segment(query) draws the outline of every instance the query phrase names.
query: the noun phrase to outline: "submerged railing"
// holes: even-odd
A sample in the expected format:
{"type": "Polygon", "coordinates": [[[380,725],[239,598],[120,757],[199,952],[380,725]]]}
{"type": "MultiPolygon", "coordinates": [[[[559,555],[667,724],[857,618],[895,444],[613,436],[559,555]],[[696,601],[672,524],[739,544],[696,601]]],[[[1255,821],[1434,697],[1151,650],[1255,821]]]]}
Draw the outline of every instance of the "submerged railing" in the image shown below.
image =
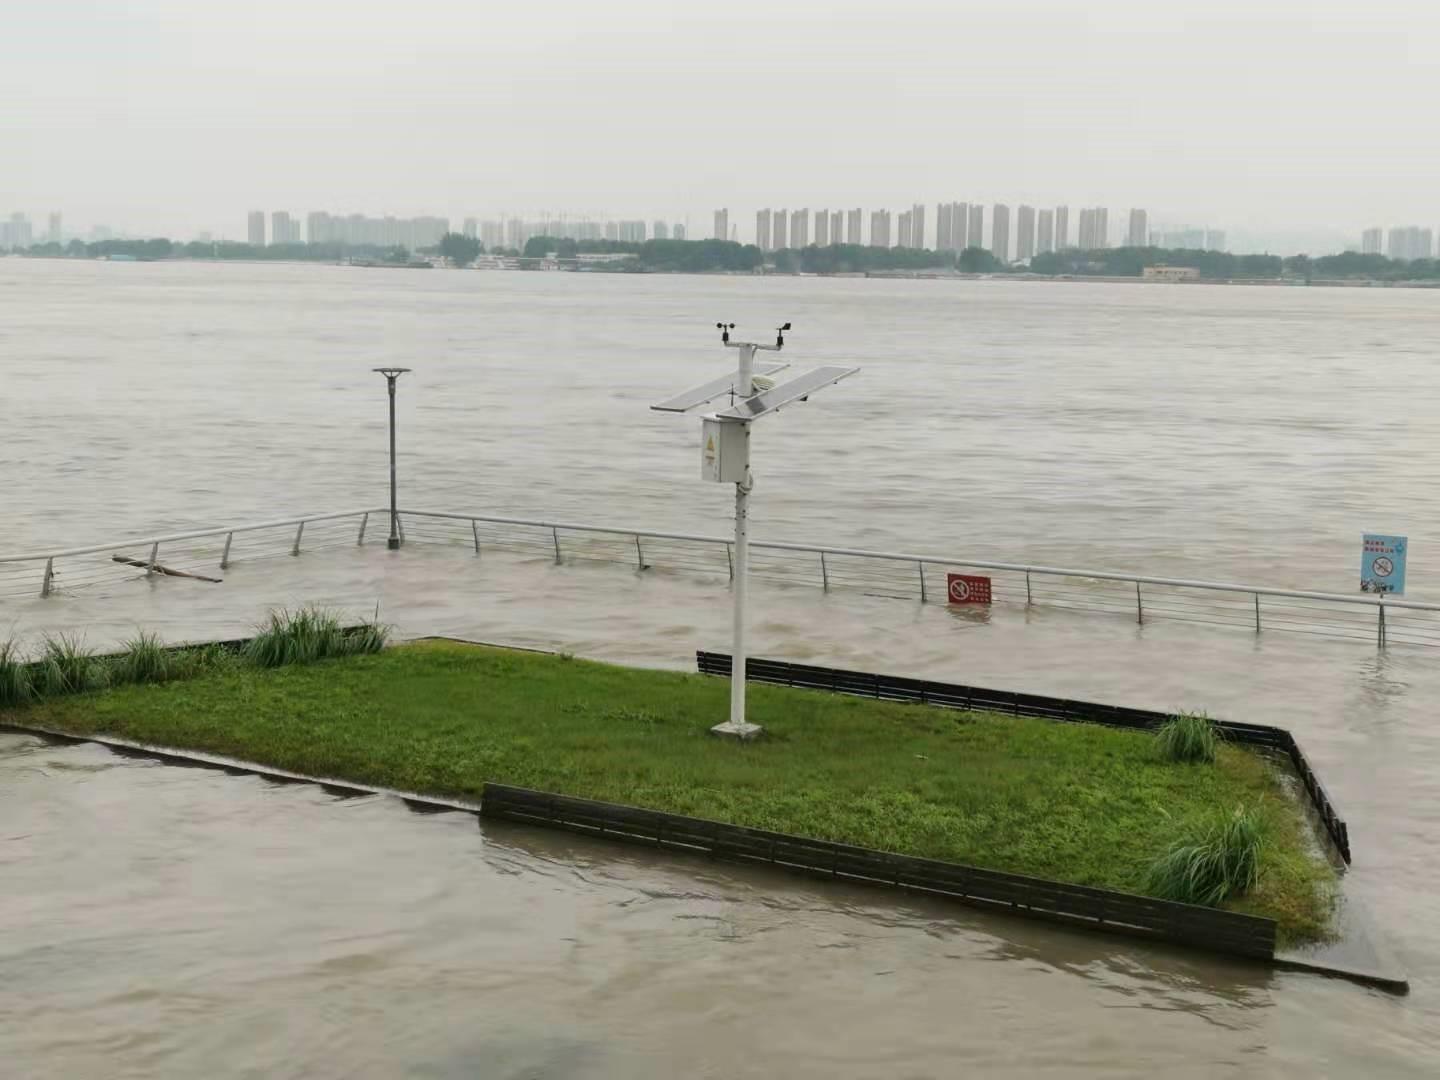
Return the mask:
{"type": "MultiPolygon", "coordinates": [[[[1265,632],[1276,631],[1440,647],[1440,604],[1383,597],[1177,578],[1103,570],[994,561],[960,554],[879,551],[809,543],[751,540],[751,573],[765,580],[931,602],[946,601],[946,571],[985,571],[991,578],[994,604],[1116,614],[1142,625],[1151,620],[1173,620],[1265,632]]],[[[0,557],[0,599],[97,589],[143,576],[170,575],[209,578],[237,563],[365,544],[368,532],[382,540],[388,533],[388,508],[337,512],[0,557]]],[[[728,537],[579,522],[445,511],[403,510],[397,515],[405,542],[462,546],[478,556],[487,548],[526,553],[558,562],[587,560],[630,564],[637,571],[659,570],[729,577],[733,572],[731,541],[728,537]]]]}
{"type": "Polygon", "coordinates": [[[60,591],[75,593],[132,580],[137,577],[171,576],[218,582],[214,575],[235,563],[364,543],[369,518],[389,511],[351,510],[269,521],[217,527],[68,548],[0,556],[0,599],[37,595],[43,598],[60,591]]]}

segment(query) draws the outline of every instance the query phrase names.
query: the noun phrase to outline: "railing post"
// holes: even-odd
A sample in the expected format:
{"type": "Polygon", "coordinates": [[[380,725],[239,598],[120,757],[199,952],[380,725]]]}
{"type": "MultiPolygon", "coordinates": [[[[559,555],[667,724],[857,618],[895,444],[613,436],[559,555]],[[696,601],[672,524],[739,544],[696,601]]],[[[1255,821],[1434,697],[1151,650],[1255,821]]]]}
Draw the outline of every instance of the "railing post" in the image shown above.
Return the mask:
{"type": "Polygon", "coordinates": [[[823,590],[828,591],[829,583],[825,551],[820,551],[820,561],[822,573],[822,586],[823,590]]]}
{"type": "Polygon", "coordinates": [[[731,544],[727,542],[725,546],[727,557],[727,563],[730,580],[733,580],[734,576],[733,553],[731,544]]]}
{"type": "Polygon", "coordinates": [[[923,561],[919,562],[917,566],[919,572],[921,599],[923,603],[928,601],[923,561]]]}
{"type": "Polygon", "coordinates": [[[157,563],[159,543],[155,542],[152,547],[147,567],[147,578],[153,575],[157,563]]]}
{"type": "Polygon", "coordinates": [[[1383,594],[1378,604],[1378,616],[1377,643],[1379,647],[1384,648],[1387,642],[1387,636],[1386,617],[1383,594]]]}
{"type": "Polygon", "coordinates": [[[561,550],[558,538],[558,529],[552,527],[552,539],[554,547],[556,565],[561,563],[561,550]]]}
{"type": "Polygon", "coordinates": [[[1143,604],[1141,594],[1141,588],[1140,583],[1137,579],[1135,583],[1137,606],[1137,623],[1143,626],[1143,604]]]}
{"type": "Polygon", "coordinates": [[[357,546],[363,546],[366,529],[368,523],[369,513],[368,511],[363,514],[361,523],[357,537],[357,546]]]}
{"type": "Polygon", "coordinates": [[[1254,596],[1255,622],[1256,632],[1259,633],[1261,629],[1260,596],[1257,592],[1254,596]]]}
{"type": "Polygon", "coordinates": [[[1027,606],[1032,605],[1031,574],[1028,568],[1025,573],[1026,590],[1027,598],[1027,606]]]}
{"type": "Polygon", "coordinates": [[[480,540],[478,532],[478,523],[472,518],[472,532],[475,554],[479,555],[481,550],[480,545],[480,540]]]}
{"type": "Polygon", "coordinates": [[[291,553],[292,556],[299,556],[301,549],[301,540],[302,540],[305,522],[301,521],[298,526],[291,553]]]}
{"type": "Polygon", "coordinates": [[[643,553],[641,545],[641,540],[638,532],[635,536],[635,543],[637,555],[637,568],[642,571],[646,568],[643,558],[643,553]]]}
{"type": "Polygon", "coordinates": [[[54,574],[53,568],[54,556],[47,559],[42,585],[42,589],[40,594],[41,598],[47,598],[51,593],[54,574]]]}
{"type": "Polygon", "coordinates": [[[232,545],[234,534],[232,530],[227,536],[219,566],[221,570],[228,569],[229,563],[229,557],[232,545]]]}

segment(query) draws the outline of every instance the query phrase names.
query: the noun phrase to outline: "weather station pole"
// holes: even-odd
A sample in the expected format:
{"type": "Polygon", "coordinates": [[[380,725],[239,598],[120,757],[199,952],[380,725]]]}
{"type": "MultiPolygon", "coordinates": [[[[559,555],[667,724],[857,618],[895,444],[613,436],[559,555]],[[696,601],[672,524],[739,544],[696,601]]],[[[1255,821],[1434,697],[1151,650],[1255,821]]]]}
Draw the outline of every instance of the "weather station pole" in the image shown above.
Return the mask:
{"type": "Polygon", "coordinates": [[[855,373],[859,368],[832,366],[819,368],[779,385],[769,376],[787,366],[782,363],[756,364],[756,351],[780,351],[784,346],[784,333],[792,328],[788,321],[777,329],[774,345],[730,340],[733,323],[716,323],[722,334],[722,345],[739,350],[737,370],[652,406],[654,410],[681,413],[728,395],[730,406],[702,416],[702,480],[735,484],[735,508],[730,719],[709,729],[715,735],[746,741],[759,737],[764,728],[746,720],[748,561],[748,505],[753,486],[750,439],[752,422],[796,401],[807,401],[810,395],[855,373]]]}
{"type": "Polygon", "coordinates": [[[390,532],[387,544],[388,550],[399,550],[402,541],[399,528],[397,492],[396,429],[396,386],[399,376],[412,370],[404,367],[379,367],[371,369],[387,378],[389,406],[389,450],[390,472],[390,532]]]}
{"type": "MultiPolygon", "coordinates": [[[[728,723],[712,728],[715,733],[745,740],[759,735],[763,729],[746,721],[746,641],[748,574],[748,512],[749,496],[754,484],[750,468],[750,424],[748,420],[739,422],[741,455],[739,465],[742,478],[735,482],[734,565],[732,628],[732,665],[730,713],[728,723]]],[[[739,342],[739,363],[736,382],[737,398],[747,399],[754,395],[753,375],[756,344],[739,342]]],[[[774,347],[777,351],[784,342],[774,347]]]]}

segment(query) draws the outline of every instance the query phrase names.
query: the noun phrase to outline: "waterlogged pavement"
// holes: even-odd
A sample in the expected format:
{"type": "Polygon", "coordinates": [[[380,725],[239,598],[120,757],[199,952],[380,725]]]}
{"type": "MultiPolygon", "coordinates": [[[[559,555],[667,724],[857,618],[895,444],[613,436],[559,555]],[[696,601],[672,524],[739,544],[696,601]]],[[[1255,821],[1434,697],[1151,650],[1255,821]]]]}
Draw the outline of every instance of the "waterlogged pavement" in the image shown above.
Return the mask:
{"type": "MultiPolygon", "coordinates": [[[[629,1076],[709,1075],[946,1076],[965,1066],[980,1075],[1429,1076],[1440,1061],[1440,914],[1422,899],[1440,888],[1428,841],[1440,816],[1440,743],[1425,715],[1439,685],[1431,652],[1307,638],[1035,609],[956,613],[939,605],[760,583],[753,592],[756,653],[1158,708],[1194,708],[1295,729],[1350,824],[1356,862],[1347,883],[1385,929],[1413,984],[1411,996],[1016,922],[952,907],[486,824],[461,815],[418,816],[390,798],[337,799],[318,790],[116,757],[94,746],[57,748],[12,735],[0,757],[1,964],[14,975],[0,991],[0,1026],[19,1033],[17,1062],[62,1075],[215,1076],[629,1076]]],[[[374,547],[235,565],[222,587],[175,580],[134,581],[109,596],[26,601],[7,610],[17,633],[83,626],[97,646],[144,625],[177,640],[236,635],[271,605],[317,601],[392,621],[402,635],[441,633],[689,670],[695,649],[728,647],[729,593],[725,580],[414,546],[395,554],[374,547]]]]}

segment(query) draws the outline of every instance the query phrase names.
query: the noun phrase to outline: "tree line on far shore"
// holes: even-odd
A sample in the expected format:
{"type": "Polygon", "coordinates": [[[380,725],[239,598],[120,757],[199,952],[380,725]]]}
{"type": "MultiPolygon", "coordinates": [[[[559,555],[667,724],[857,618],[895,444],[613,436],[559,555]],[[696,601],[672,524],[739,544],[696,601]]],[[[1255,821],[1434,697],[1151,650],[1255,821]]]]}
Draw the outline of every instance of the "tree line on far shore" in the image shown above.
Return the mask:
{"type": "MultiPolygon", "coordinates": [[[[871,274],[957,271],[965,273],[1087,277],[1140,277],[1148,266],[1167,266],[1196,268],[1203,278],[1213,280],[1320,279],[1357,279],[1383,281],[1440,280],[1440,259],[1418,259],[1409,262],[1351,252],[1314,258],[1309,256],[1237,255],[1219,251],[1133,247],[1051,252],[1035,256],[1028,265],[1007,265],[986,249],[972,247],[960,252],[838,244],[764,253],[757,246],[717,240],[653,240],[634,242],[531,236],[522,250],[498,247],[489,253],[511,257],[572,259],[585,254],[634,256],[627,260],[598,264],[593,268],[619,272],[758,272],[824,274],[871,274]]],[[[198,241],[183,244],[157,239],[35,244],[25,253],[39,257],[291,261],[338,262],[356,260],[403,264],[413,257],[406,248],[332,243],[254,244],[198,241]]],[[[416,254],[441,256],[458,266],[469,265],[486,251],[475,237],[448,232],[436,247],[422,249],[416,254]]]]}

